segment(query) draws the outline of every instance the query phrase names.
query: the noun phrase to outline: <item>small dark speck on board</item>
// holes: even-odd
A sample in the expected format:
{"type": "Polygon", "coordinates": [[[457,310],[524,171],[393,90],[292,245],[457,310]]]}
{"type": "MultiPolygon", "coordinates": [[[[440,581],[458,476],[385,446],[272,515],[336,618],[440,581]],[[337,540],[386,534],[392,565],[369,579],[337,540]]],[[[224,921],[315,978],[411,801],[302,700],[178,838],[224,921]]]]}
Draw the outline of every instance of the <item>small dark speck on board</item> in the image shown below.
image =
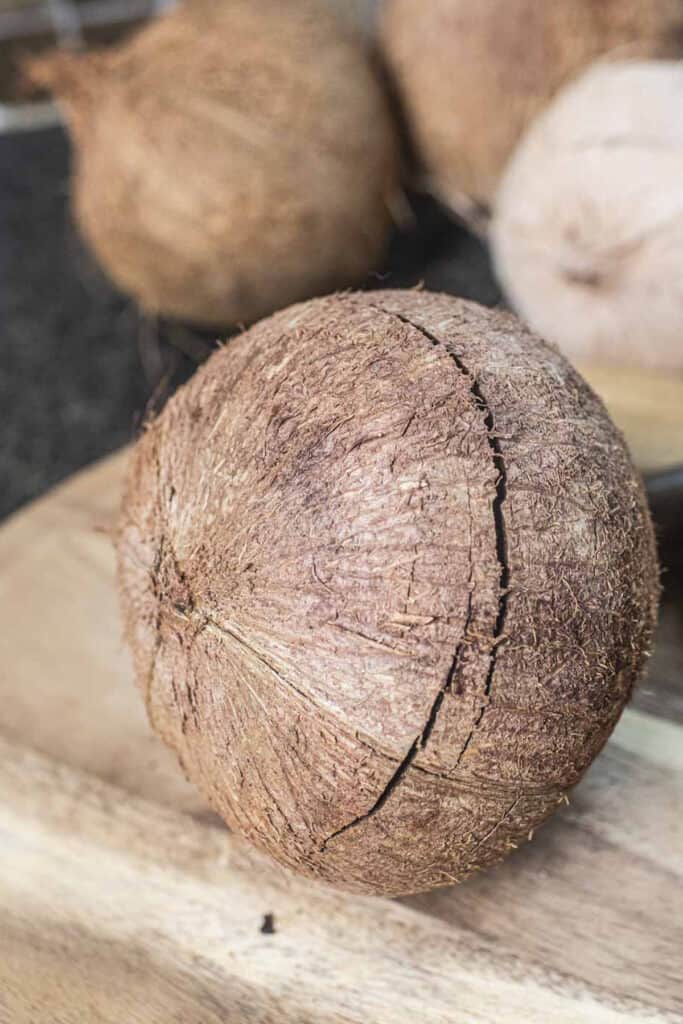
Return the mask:
{"type": "Polygon", "coordinates": [[[274,920],[274,915],[271,913],[264,914],[262,923],[260,929],[261,934],[272,935],[276,933],[276,930],[274,920]]]}

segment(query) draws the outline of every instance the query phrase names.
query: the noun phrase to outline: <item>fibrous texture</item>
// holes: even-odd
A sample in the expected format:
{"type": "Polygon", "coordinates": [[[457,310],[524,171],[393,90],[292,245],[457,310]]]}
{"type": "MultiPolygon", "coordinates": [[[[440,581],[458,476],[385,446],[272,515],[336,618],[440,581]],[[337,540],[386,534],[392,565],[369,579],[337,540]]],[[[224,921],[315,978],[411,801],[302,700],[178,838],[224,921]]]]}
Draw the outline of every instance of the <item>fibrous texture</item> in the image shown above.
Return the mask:
{"type": "Polygon", "coordinates": [[[296,306],[264,321],[212,357],[144,432],[133,453],[118,540],[120,587],[125,627],[151,722],[225,821],[284,865],[355,890],[397,894],[449,883],[501,858],[554,809],[603,745],[631,692],[649,641],[655,615],[657,576],[649,516],[625,447],[599,401],[560,355],[529,333],[514,318],[445,295],[388,291],[323,299],[296,306]]]}
{"type": "Polygon", "coordinates": [[[362,31],[365,36],[373,36],[378,6],[381,0],[326,0],[339,15],[351,19],[353,24],[362,31]]]}
{"type": "Polygon", "coordinates": [[[76,144],[73,201],[81,229],[110,275],[149,311],[207,323],[246,323],[286,304],[361,280],[380,261],[390,220],[389,205],[398,186],[398,148],[387,104],[361,42],[347,22],[317,0],[192,0],[149,26],[118,50],[81,57],[61,54],[33,65],[33,78],[51,83],[66,110],[76,144]]]}
{"type": "Polygon", "coordinates": [[[534,328],[558,344],[573,359],[683,370],[683,278],[683,67],[679,62],[655,61],[597,65],[561,93],[526,134],[503,180],[491,231],[498,273],[513,304],[534,328]]]}
{"type": "Polygon", "coordinates": [[[459,209],[467,200],[488,206],[506,162],[524,128],[561,86],[599,55],[621,52],[648,54],[680,50],[679,35],[683,26],[683,6],[679,0],[468,0],[432,0],[428,3],[416,3],[411,0],[388,0],[383,9],[382,44],[416,142],[435,190],[459,209]]]}

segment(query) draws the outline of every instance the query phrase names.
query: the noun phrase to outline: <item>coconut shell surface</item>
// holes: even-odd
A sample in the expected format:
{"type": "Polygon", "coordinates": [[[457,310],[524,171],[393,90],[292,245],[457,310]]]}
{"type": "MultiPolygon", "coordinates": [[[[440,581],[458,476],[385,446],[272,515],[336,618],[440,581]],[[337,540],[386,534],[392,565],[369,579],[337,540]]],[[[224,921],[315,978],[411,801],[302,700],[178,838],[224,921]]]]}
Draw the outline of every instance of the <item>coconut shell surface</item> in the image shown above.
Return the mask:
{"type": "Polygon", "coordinates": [[[32,65],[33,78],[51,85],[64,107],[75,143],[73,203],[82,232],[113,279],[148,311],[202,323],[231,324],[251,321],[293,301],[359,281],[380,261],[390,220],[389,205],[398,185],[398,148],[388,107],[361,40],[348,23],[317,0],[193,0],[159,19],[117,50],[82,56],[60,54],[32,65]]]}
{"type": "Polygon", "coordinates": [[[638,677],[655,619],[658,579],[649,514],[624,444],[600,402],[565,360],[509,316],[440,294],[390,291],[331,297],[290,308],[257,325],[214,355],[145,431],[132,456],[118,538],[120,591],[126,634],[152,725],[227,823],[287,867],[350,889],[398,895],[450,883],[502,858],[558,805],[606,741],[638,677]]]}
{"type": "Polygon", "coordinates": [[[683,6],[679,0],[448,0],[415,3],[411,0],[387,0],[382,9],[381,30],[382,46],[419,153],[436,192],[457,209],[465,209],[468,202],[489,206],[504,167],[523,129],[562,85],[598,56],[620,52],[629,54],[680,53],[683,24],[683,6]]]}
{"type": "Polygon", "coordinates": [[[683,279],[683,63],[671,61],[599,63],[561,92],[523,137],[503,179],[497,199],[491,234],[497,272],[513,305],[535,329],[559,345],[571,359],[683,373],[683,279]]]}

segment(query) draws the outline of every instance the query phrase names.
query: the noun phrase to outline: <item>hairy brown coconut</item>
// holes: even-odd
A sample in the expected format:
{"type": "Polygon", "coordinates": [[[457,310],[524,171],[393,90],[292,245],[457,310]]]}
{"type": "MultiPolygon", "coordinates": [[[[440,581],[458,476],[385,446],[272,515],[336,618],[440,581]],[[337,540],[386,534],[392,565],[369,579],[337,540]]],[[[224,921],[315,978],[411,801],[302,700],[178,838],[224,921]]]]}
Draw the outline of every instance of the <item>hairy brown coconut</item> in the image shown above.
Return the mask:
{"type": "Polygon", "coordinates": [[[113,279],[150,311],[206,323],[246,323],[290,302],[358,281],[379,263],[390,219],[389,206],[398,183],[398,148],[389,108],[358,35],[325,4],[314,0],[192,0],[148,26],[117,50],[80,56],[61,53],[32,63],[28,73],[54,89],[66,113],[75,142],[74,207],[82,232],[113,279]]]}
{"type": "Polygon", "coordinates": [[[356,890],[397,895],[451,883],[503,857],[558,805],[604,744],[636,682],[653,629],[658,583],[652,531],[643,495],[623,442],[599,401],[563,357],[509,316],[440,294],[390,291],[325,298],[283,310],[217,352],[146,430],[133,453],[118,536],[119,580],[126,633],[153,728],[177,753],[187,773],[229,825],[289,868],[356,890]]]}
{"type": "Polygon", "coordinates": [[[683,4],[678,0],[431,0],[426,4],[407,0],[386,0],[382,10],[381,42],[416,143],[435,191],[455,208],[467,214],[469,205],[489,205],[507,160],[524,128],[564,83],[597,56],[614,51],[636,51],[644,55],[680,50],[680,33],[683,28],[683,4]]]}
{"type": "Polygon", "coordinates": [[[680,275],[683,262],[683,63],[676,61],[598,63],[562,91],[525,134],[508,167],[499,190],[491,233],[497,270],[513,304],[535,329],[557,344],[574,360],[683,371],[683,282],[680,275]]]}

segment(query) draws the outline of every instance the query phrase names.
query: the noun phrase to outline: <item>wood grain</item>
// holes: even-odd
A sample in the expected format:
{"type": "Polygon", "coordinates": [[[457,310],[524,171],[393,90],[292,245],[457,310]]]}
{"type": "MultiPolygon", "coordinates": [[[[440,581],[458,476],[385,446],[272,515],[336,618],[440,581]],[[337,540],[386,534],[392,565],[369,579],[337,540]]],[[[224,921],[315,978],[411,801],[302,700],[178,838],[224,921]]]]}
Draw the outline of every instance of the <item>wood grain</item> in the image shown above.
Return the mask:
{"type": "Polygon", "coordinates": [[[0,746],[0,789],[3,815],[0,885],[3,925],[0,935],[0,1020],[37,1024],[75,1021],[182,1022],[413,1022],[567,1024],[581,1020],[599,1024],[676,1020],[667,1012],[611,1003],[577,982],[525,965],[453,922],[448,925],[387,901],[346,897],[279,874],[245,851],[226,833],[122,793],[109,786],[2,742],[0,746]],[[274,935],[261,931],[265,912],[273,915],[274,935]]]}
{"type": "Polygon", "coordinates": [[[0,638],[0,730],[9,741],[0,742],[0,1022],[163,1021],[343,1021],[556,1022],[683,1021],[683,731],[678,723],[681,652],[680,610],[674,605],[642,702],[657,715],[631,708],[566,808],[499,868],[460,886],[397,903],[347,897],[289,878],[246,851],[213,820],[166,752],[149,732],[121,642],[114,591],[111,528],[117,510],[125,455],[120,454],[86,471],[0,529],[0,597],[4,620],[0,638]],[[275,936],[258,931],[265,913],[275,914],[275,936]]]}
{"type": "Polygon", "coordinates": [[[628,711],[604,753],[574,792],[570,806],[506,863],[456,889],[440,890],[408,900],[410,905],[509,947],[524,950],[524,957],[553,970],[577,977],[624,1000],[632,996],[683,1015],[683,983],[681,976],[683,941],[683,828],[680,817],[683,788],[683,750],[680,727],[668,726],[640,713],[628,711]]]}

